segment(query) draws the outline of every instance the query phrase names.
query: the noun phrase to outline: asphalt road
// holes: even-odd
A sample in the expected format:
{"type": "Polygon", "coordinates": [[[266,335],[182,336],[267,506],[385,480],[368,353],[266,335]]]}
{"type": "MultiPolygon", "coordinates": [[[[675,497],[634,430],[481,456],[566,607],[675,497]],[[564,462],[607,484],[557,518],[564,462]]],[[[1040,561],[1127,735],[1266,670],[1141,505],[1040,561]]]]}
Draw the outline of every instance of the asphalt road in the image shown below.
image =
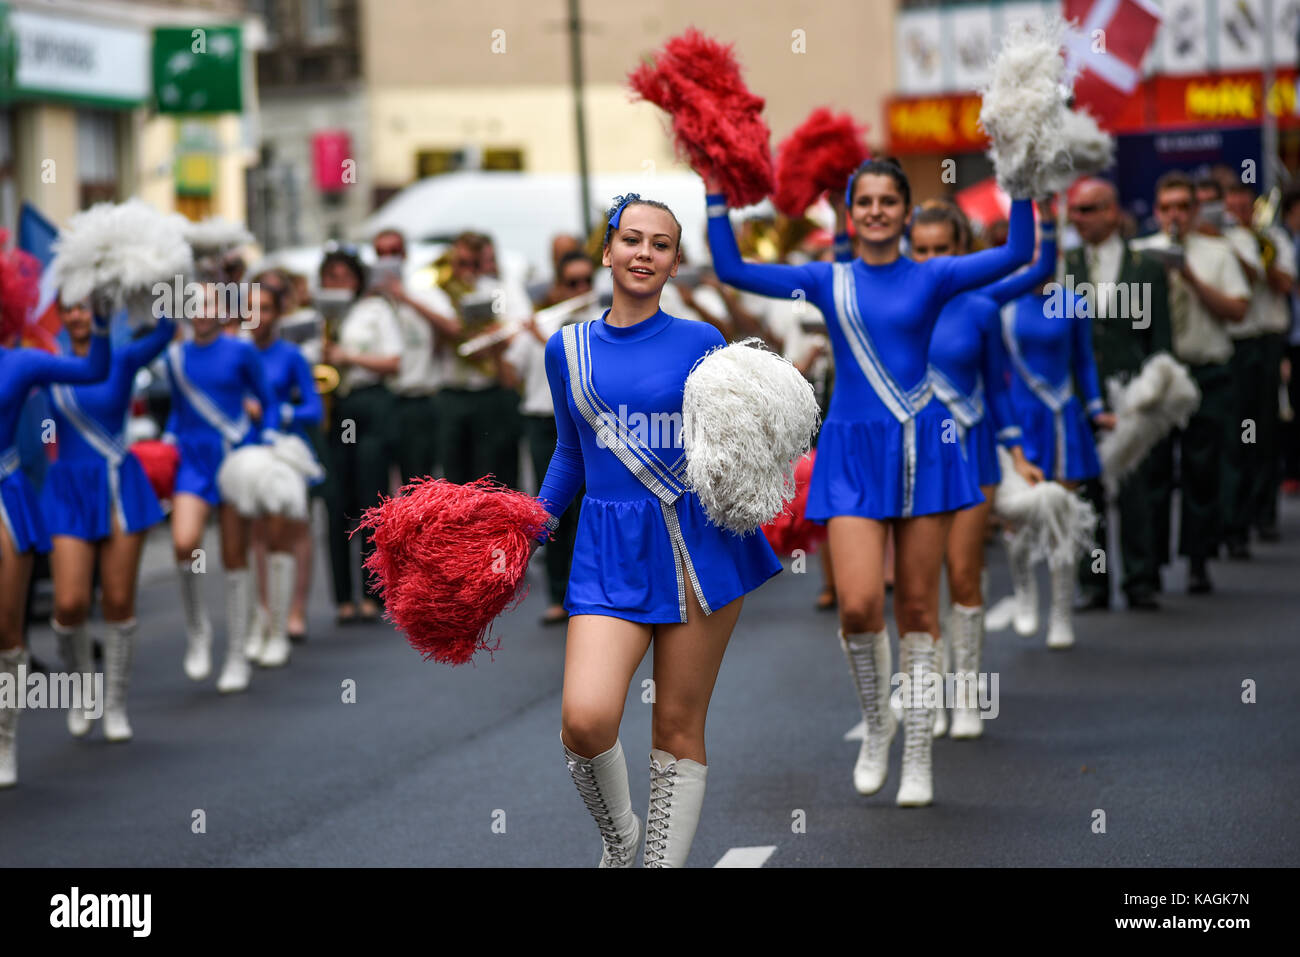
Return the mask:
{"type": "MultiPolygon", "coordinates": [[[[1283,508],[1283,544],[1256,546],[1253,561],[1211,565],[1218,591],[1207,598],[1184,595],[1182,567],[1167,570],[1160,613],[1098,612],[1076,618],[1077,647],[1060,653],[1009,632],[988,635],[984,668],[999,673],[999,714],[979,741],[939,740],[935,746],[935,803],[926,809],[895,808],[902,735],[895,740],[890,779],[878,795],[862,799],[851,786],[857,743],[844,737],[861,718],[830,616],[812,611],[820,574],[782,574],[747,599],[710,712],[708,792],[691,866],[731,862],[769,866],[1182,866],[1293,865],[1300,857],[1294,801],[1300,789],[1300,622],[1300,501],[1283,508]],[[1246,680],[1255,682],[1256,704],[1241,701],[1246,680]]],[[[275,865],[592,866],[599,858],[599,839],[564,767],[558,730],[564,630],[538,626],[545,591],[536,577],[532,596],[497,626],[502,642],[494,660],[454,669],[423,662],[388,624],[335,627],[319,562],[308,645],[297,647],[289,668],[256,674],[248,693],[225,697],[214,691],[223,638],[220,578],[206,582],[217,631],[214,678],[193,684],[182,673],[183,630],[175,586],[156,544],[141,598],[142,638],[136,657],[130,713],[137,737],[127,745],[70,738],[60,711],[27,711],[19,727],[19,787],[0,793],[0,864],[79,866],[275,865]],[[355,704],[341,700],[348,680],[355,682],[355,704]]],[[[650,706],[640,700],[648,659],[631,688],[622,733],[638,815],[646,812],[650,706]]],[[[989,550],[993,595],[1009,587],[1004,552],[989,550]]],[[[31,637],[38,656],[56,662],[49,628],[35,627],[31,637]]],[[[1045,604],[1046,568],[1038,569],[1045,604]]]]}

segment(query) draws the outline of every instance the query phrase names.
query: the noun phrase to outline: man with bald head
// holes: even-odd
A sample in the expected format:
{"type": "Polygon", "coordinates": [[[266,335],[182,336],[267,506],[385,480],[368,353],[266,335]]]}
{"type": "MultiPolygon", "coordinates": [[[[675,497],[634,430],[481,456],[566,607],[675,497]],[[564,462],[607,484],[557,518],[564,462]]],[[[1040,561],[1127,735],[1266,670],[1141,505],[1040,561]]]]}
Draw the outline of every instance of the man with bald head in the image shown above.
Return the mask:
{"type": "MultiPolygon", "coordinates": [[[[1120,234],[1121,212],[1115,187],[1105,179],[1093,178],[1081,181],[1069,192],[1069,218],[1083,244],[1065,254],[1065,268],[1077,287],[1086,281],[1094,286],[1091,304],[1092,341],[1097,369],[1103,381],[1113,376],[1125,381],[1139,371],[1144,361],[1156,352],[1172,350],[1167,278],[1163,266],[1131,248],[1120,234]],[[1129,295],[1115,295],[1120,284],[1129,284],[1129,295]],[[1145,304],[1143,314],[1134,314],[1141,304],[1145,304]],[[1144,295],[1132,294],[1142,288],[1144,295]]],[[[1168,527],[1156,520],[1155,502],[1160,496],[1162,457],[1171,454],[1167,443],[1163,443],[1120,487],[1118,502],[1123,577],[1122,586],[1131,608],[1150,610],[1158,607],[1154,595],[1159,589],[1159,567],[1167,553],[1168,527]]],[[[1099,571],[1093,571],[1094,560],[1090,553],[1081,562],[1079,572],[1085,608],[1109,608],[1109,562],[1099,571]]],[[[1099,479],[1085,484],[1085,493],[1100,515],[1097,542],[1106,544],[1106,501],[1099,479]]]]}

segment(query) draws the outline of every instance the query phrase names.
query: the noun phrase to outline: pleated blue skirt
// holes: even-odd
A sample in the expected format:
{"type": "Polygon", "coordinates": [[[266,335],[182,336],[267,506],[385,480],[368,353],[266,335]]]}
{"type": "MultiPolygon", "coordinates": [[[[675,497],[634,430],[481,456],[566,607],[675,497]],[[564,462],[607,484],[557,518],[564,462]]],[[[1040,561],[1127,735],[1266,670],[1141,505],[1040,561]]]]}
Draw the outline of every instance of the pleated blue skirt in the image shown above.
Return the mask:
{"type": "Polygon", "coordinates": [[[226,453],[221,441],[205,438],[178,436],[177,441],[180,459],[173,493],[188,493],[198,496],[214,507],[222,504],[217,482],[217,475],[226,453]]]}
{"type": "MultiPolygon", "coordinates": [[[[904,427],[890,415],[867,420],[845,421],[830,418],[822,425],[805,514],[810,520],[822,523],[835,516],[856,516],[881,520],[904,516],[906,493],[904,427]]],[[[966,508],[984,500],[961,443],[955,440],[949,411],[936,398],[916,416],[916,455],[911,516],[916,516],[966,508]]]]}
{"type": "MultiPolygon", "coordinates": [[[[677,575],[678,562],[658,499],[611,501],[595,498],[588,492],[582,499],[565,606],[570,615],[597,614],[643,623],[675,623],[682,622],[677,575]]],[[[761,531],[743,537],[711,524],[695,491],[686,491],[673,506],[696,578],[695,590],[708,610],[713,612],[761,585],[781,570],[781,564],[761,531]]]]}
{"type": "Polygon", "coordinates": [[[45,523],[42,518],[37,495],[26,475],[20,470],[0,480],[0,525],[8,531],[16,550],[20,554],[33,550],[45,553],[50,552],[51,544],[45,523]]]}
{"type": "Polygon", "coordinates": [[[981,487],[998,484],[1001,480],[1001,470],[996,449],[997,445],[995,433],[991,419],[986,414],[968,430],[965,439],[965,449],[968,463],[975,473],[977,485],[981,487]]]}
{"type": "MultiPolygon", "coordinates": [[[[49,468],[41,494],[41,508],[51,536],[64,535],[88,541],[99,541],[111,535],[114,506],[109,483],[109,465],[105,460],[97,458],[73,460],[60,459],[49,468]]],[[[118,468],[119,486],[125,531],[132,534],[143,531],[164,519],[162,509],[138,459],[129,453],[118,468]]]]}
{"type": "Polygon", "coordinates": [[[1026,457],[1041,469],[1047,478],[1053,480],[1086,480],[1099,476],[1101,469],[1090,424],[1077,397],[1071,397],[1062,410],[1065,440],[1065,467],[1063,475],[1055,474],[1056,438],[1053,414],[1048,406],[1031,396],[1016,394],[1015,411],[1024,433],[1023,447],[1026,457]]]}

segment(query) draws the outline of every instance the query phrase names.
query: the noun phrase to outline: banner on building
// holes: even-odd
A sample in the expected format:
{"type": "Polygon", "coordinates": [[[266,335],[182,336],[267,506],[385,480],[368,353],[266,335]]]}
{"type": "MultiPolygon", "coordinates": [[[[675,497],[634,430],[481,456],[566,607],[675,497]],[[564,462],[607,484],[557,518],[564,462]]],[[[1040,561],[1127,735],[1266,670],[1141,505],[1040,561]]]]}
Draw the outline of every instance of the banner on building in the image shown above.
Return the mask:
{"type": "Polygon", "coordinates": [[[191,28],[156,28],[154,32],[153,77],[157,107],[159,113],[214,113],[242,111],[242,49],[240,28],[236,26],[206,26],[191,28]]]}

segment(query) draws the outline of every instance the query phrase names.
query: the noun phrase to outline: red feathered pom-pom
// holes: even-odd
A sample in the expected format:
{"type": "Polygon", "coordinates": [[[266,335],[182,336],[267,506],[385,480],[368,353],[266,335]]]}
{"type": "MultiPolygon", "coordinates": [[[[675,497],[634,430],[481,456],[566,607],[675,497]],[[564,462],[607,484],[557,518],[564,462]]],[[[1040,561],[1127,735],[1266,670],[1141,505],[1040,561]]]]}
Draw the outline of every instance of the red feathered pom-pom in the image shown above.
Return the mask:
{"type": "Polygon", "coordinates": [[[790,217],[800,217],[825,191],[833,189],[842,194],[849,175],[869,157],[870,153],[863,139],[867,128],[855,123],[848,113],[834,116],[828,108],[822,107],[815,110],[779,145],[776,162],[776,183],[773,201],[778,210],[790,217]]]}
{"type": "Polygon", "coordinates": [[[132,444],[130,451],[138,459],[159,501],[172,498],[179,464],[179,451],[176,446],[166,442],[155,440],[144,440],[132,444]]]}
{"type": "Polygon", "coordinates": [[[8,232],[0,229],[0,345],[9,342],[10,338],[24,330],[39,299],[39,283],[42,270],[40,262],[33,256],[21,250],[3,250],[8,240],[8,232]]]}
{"type": "Polygon", "coordinates": [[[703,174],[711,174],[722,183],[729,205],[737,208],[762,201],[772,190],[773,170],[770,152],[770,132],[761,115],[765,100],[751,93],[744,83],[731,47],[706,37],[693,28],[667,42],[651,64],[644,64],[628,75],[629,84],[637,95],[665,110],[672,117],[672,131],[679,154],[703,174]]]}
{"type": "Polygon", "coordinates": [[[815,552],[828,535],[825,525],[810,521],[804,517],[815,456],[815,450],[806,454],[797,464],[795,472],[796,492],[795,496],[782,513],[770,522],[761,527],[774,551],[781,555],[790,556],[796,549],[808,554],[815,552]]]}
{"type": "Polygon", "coordinates": [[[549,515],[537,499],[483,479],[461,486],[442,479],[421,478],[403,487],[397,497],[381,499],[381,504],[366,510],[356,531],[371,530],[375,549],[365,563],[386,603],[386,617],[407,635],[408,641],[424,658],[454,665],[466,663],[479,649],[496,650],[487,642],[493,620],[519,600],[533,540],[543,532],[549,515]]]}

